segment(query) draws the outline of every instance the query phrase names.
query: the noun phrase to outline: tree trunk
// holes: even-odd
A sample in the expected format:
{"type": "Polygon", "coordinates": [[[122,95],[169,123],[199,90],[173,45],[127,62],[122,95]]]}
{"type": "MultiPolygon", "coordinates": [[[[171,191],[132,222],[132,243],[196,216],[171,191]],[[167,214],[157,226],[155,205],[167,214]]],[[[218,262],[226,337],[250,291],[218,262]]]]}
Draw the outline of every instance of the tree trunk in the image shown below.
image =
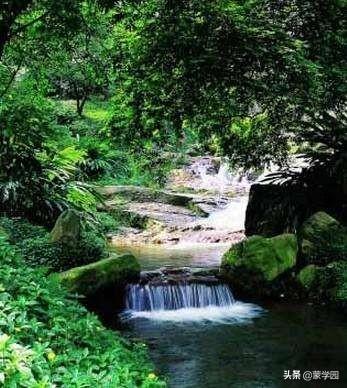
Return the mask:
{"type": "Polygon", "coordinates": [[[8,26],[4,24],[0,26],[0,59],[1,61],[5,45],[9,37],[9,28],[7,28],[8,26]]]}
{"type": "Polygon", "coordinates": [[[2,57],[6,43],[8,42],[11,36],[11,29],[16,19],[23,11],[27,9],[32,2],[32,0],[11,0],[6,2],[6,4],[2,4],[3,9],[1,10],[0,19],[1,20],[0,27],[0,61],[2,57]]]}
{"type": "Polygon", "coordinates": [[[83,110],[86,102],[88,98],[88,95],[84,95],[80,100],[80,98],[76,98],[76,110],[79,116],[81,117],[83,114],[83,110]]]}

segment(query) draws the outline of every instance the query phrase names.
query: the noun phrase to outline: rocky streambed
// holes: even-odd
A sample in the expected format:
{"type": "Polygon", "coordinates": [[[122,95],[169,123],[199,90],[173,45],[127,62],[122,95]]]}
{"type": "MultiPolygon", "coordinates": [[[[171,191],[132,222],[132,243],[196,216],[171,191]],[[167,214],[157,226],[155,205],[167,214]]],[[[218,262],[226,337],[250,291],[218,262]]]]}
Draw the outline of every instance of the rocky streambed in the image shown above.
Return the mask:
{"type": "Polygon", "coordinates": [[[149,244],[159,244],[170,245],[192,243],[235,243],[244,239],[244,220],[250,184],[246,178],[236,174],[232,175],[220,159],[212,157],[197,157],[192,159],[180,169],[174,170],[168,178],[166,187],[162,190],[155,190],[143,187],[129,186],[109,186],[100,188],[100,192],[105,198],[104,209],[111,213],[116,212],[121,214],[128,222],[129,226],[123,227],[108,236],[111,244],[115,246],[129,246],[149,244]]]}

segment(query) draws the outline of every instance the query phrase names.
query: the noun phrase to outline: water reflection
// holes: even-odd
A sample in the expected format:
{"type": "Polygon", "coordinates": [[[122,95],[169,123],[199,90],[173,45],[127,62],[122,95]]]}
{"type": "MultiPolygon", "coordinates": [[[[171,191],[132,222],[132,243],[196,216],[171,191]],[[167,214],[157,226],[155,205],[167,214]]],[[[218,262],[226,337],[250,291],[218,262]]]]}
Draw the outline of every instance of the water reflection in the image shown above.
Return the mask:
{"type": "Polygon", "coordinates": [[[111,250],[118,254],[127,253],[133,254],[140,262],[142,270],[151,270],[168,265],[179,267],[185,266],[200,267],[218,266],[220,263],[222,255],[227,251],[230,246],[228,243],[222,244],[195,244],[181,244],[170,246],[157,245],[119,246],[110,246],[111,250]]]}
{"type": "Polygon", "coordinates": [[[247,321],[224,324],[205,322],[164,322],[138,318],[122,324],[131,337],[139,337],[149,344],[151,356],[159,372],[167,376],[170,388],[253,388],[264,387],[268,388],[312,386],[317,387],[347,387],[347,381],[347,332],[344,318],[340,315],[308,306],[287,305],[265,305],[267,313],[247,321]],[[284,370],[340,370],[340,381],[317,381],[309,383],[283,381],[284,370]]]}

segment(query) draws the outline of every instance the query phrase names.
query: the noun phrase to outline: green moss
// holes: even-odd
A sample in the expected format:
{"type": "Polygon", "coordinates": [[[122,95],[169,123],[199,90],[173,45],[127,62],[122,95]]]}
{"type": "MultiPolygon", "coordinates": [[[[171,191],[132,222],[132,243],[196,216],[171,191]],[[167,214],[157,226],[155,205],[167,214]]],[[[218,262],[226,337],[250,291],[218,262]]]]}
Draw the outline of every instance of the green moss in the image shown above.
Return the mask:
{"type": "Polygon", "coordinates": [[[341,262],[337,264],[337,285],[335,295],[335,299],[336,301],[340,301],[347,302],[347,263],[343,263],[341,262]]]}
{"type": "Polygon", "coordinates": [[[314,265],[309,265],[305,267],[298,273],[297,279],[302,286],[303,287],[308,290],[311,289],[312,286],[316,278],[318,270],[318,267],[314,265]]]}
{"type": "Polygon", "coordinates": [[[242,257],[242,253],[244,244],[244,242],[241,242],[234,245],[223,255],[222,260],[222,267],[231,266],[237,263],[238,259],[242,257]]]}
{"type": "Polygon", "coordinates": [[[319,269],[314,283],[315,293],[321,297],[319,298],[329,302],[337,303],[342,302],[347,303],[347,262],[343,261],[339,261],[337,262],[333,262],[324,267],[319,269]]]}
{"type": "Polygon", "coordinates": [[[259,236],[253,236],[233,246],[224,256],[222,260],[222,266],[237,267],[242,267],[255,273],[261,273],[265,281],[271,281],[288,269],[294,266],[296,262],[297,250],[298,250],[296,237],[292,234],[284,234],[270,238],[266,238],[259,236]]]}
{"type": "Polygon", "coordinates": [[[123,284],[132,279],[136,278],[140,272],[140,266],[135,257],[129,254],[126,254],[121,256],[113,257],[106,259],[81,267],[77,267],[59,274],[60,281],[64,286],[72,292],[88,295],[103,287],[123,284]]]}
{"type": "Polygon", "coordinates": [[[324,212],[317,212],[306,221],[303,224],[298,234],[301,250],[301,256],[305,263],[320,264],[325,264],[334,261],[347,259],[347,229],[344,227],[336,220],[324,212]]]}

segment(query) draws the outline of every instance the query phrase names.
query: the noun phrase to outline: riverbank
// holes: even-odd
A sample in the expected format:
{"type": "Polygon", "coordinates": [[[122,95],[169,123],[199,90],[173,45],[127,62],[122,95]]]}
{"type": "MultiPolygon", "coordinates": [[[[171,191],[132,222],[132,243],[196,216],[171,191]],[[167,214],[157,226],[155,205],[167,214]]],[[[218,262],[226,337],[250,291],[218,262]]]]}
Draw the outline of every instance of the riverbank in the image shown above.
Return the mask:
{"type": "Polygon", "coordinates": [[[1,383],[6,387],[29,386],[52,387],[59,386],[74,387],[82,384],[86,386],[114,387],[127,386],[162,387],[166,384],[157,377],[148,358],[147,350],[144,344],[124,340],[118,333],[105,329],[96,317],[81,306],[76,297],[66,292],[54,278],[47,276],[46,271],[25,266],[16,248],[8,243],[6,235],[0,232],[0,257],[2,264],[0,270],[1,287],[0,292],[1,315],[0,326],[0,345],[2,352],[3,371],[0,375],[1,383]]]}
{"type": "MultiPolygon", "coordinates": [[[[104,371],[105,377],[90,377],[88,383],[99,379],[101,386],[105,386],[118,377],[117,385],[128,384],[147,387],[165,386],[165,382],[157,375],[167,378],[171,387],[200,387],[203,381],[212,386],[229,387],[231,375],[235,387],[253,387],[262,380],[273,386],[280,384],[284,368],[301,368],[303,364],[307,370],[326,367],[330,356],[343,374],[345,370],[342,360],[347,339],[341,332],[344,324],[342,316],[334,312],[330,315],[327,308],[320,316],[317,308],[307,305],[315,298],[302,298],[300,306],[292,304],[297,294],[288,293],[282,275],[304,281],[299,290],[307,292],[315,290],[315,283],[311,273],[302,275],[296,269],[293,277],[288,271],[295,263],[288,259],[286,240],[288,240],[296,263],[298,251],[303,252],[302,246],[292,245],[292,234],[279,245],[286,259],[279,254],[273,264],[273,252],[279,253],[275,245],[259,243],[268,240],[262,237],[246,238],[244,231],[245,216],[250,182],[239,176],[230,174],[219,161],[211,157],[199,157],[174,173],[162,190],[137,186],[107,186],[99,190],[105,200],[97,213],[108,239],[108,246],[100,245],[100,234],[83,229],[79,213],[70,210],[60,216],[51,233],[18,220],[7,220],[3,225],[11,230],[11,239],[16,242],[31,265],[38,267],[43,263],[64,265],[66,271],[61,275],[70,291],[79,292],[82,303],[99,316],[105,328],[52,279],[42,279],[42,270],[32,268],[33,284],[48,289],[49,306],[56,303],[73,311],[75,322],[71,330],[83,329],[91,322],[93,330],[102,333],[86,341],[79,331],[74,337],[83,344],[79,347],[66,340],[64,350],[48,339],[38,360],[51,366],[49,378],[53,381],[60,381],[54,367],[65,365],[68,351],[80,354],[82,347],[86,353],[81,359],[87,368],[93,348],[106,343],[106,355],[100,351],[96,356],[96,365],[102,357],[108,357],[104,371]],[[259,275],[244,265],[244,259],[252,259],[242,247],[257,239],[253,252],[255,257],[261,256],[260,269],[265,266],[268,283],[258,283],[259,275]],[[235,261],[229,262],[223,261],[223,270],[229,271],[232,265],[242,260],[241,270],[235,278],[219,272],[222,256],[229,257],[235,251],[235,261]],[[317,338],[328,333],[331,326],[336,331],[321,345],[327,350],[322,354],[317,351],[317,338]],[[291,345],[296,339],[291,330],[295,330],[301,339],[301,347],[293,349],[291,345]],[[107,369],[111,363],[129,372],[131,376],[107,369]],[[113,331],[104,328],[121,331],[129,340],[125,340],[113,331]],[[51,286],[59,289],[57,296],[50,295],[51,286]],[[97,257],[91,252],[99,252],[101,261],[93,263],[97,257]],[[269,283],[278,279],[282,289],[269,283]],[[119,361],[117,354],[125,352],[126,357],[119,361]],[[315,363],[306,355],[307,350],[312,353],[315,363]],[[293,361],[289,361],[291,353],[297,353],[293,361]],[[67,245],[70,256],[61,247],[67,245]],[[154,371],[149,356],[158,369],[154,371]],[[280,304],[269,301],[279,299],[280,304]],[[225,366],[221,372],[221,360],[225,366]],[[256,375],[262,369],[262,376],[256,375]],[[137,257],[139,263],[129,253],[137,257]],[[69,261],[72,253],[74,261],[69,261]],[[296,319],[291,319],[295,311],[296,319]]],[[[65,321],[73,318],[59,309],[48,318],[52,320],[59,316],[65,321]]],[[[23,338],[18,334],[10,332],[12,338],[22,344],[23,338]]],[[[49,326],[41,338],[47,338],[55,327],[49,326]]],[[[320,238],[316,227],[309,238],[320,238]]],[[[313,244],[305,244],[308,248],[317,246],[315,239],[313,244]]],[[[312,263],[306,261],[307,266],[312,270],[312,263]]],[[[314,267],[314,274],[318,274],[319,268],[314,267]]],[[[35,295],[28,298],[36,303],[35,295]]]]}

